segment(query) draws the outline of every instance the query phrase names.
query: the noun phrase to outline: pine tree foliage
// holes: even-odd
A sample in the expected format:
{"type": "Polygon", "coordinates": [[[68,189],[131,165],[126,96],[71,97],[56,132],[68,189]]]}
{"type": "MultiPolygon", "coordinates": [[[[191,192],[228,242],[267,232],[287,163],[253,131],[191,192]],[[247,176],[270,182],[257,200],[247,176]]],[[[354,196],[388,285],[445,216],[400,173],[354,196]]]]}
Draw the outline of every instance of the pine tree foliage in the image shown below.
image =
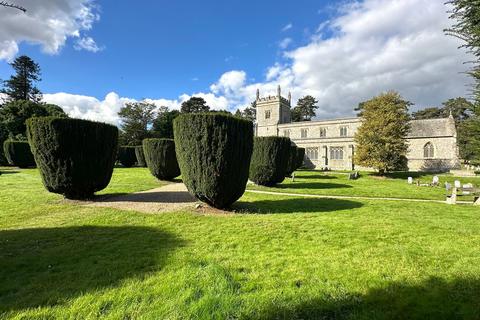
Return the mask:
{"type": "Polygon", "coordinates": [[[319,106],[315,105],[319,102],[313,97],[308,95],[298,100],[297,106],[293,108],[292,113],[292,122],[306,121],[310,121],[316,114],[316,110],[319,106]]]}
{"type": "Polygon", "coordinates": [[[9,65],[15,70],[15,75],[12,75],[9,80],[4,81],[4,87],[0,92],[6,94],[8,97],[8,101],[23,100],[36,102],[40,102],[42,98],[42,95],[40,91],[36,86],[36,82],[40,81],[41,70],[39,65],[28,56],[23,55],[23,56],[18,57],[9,65]]]}

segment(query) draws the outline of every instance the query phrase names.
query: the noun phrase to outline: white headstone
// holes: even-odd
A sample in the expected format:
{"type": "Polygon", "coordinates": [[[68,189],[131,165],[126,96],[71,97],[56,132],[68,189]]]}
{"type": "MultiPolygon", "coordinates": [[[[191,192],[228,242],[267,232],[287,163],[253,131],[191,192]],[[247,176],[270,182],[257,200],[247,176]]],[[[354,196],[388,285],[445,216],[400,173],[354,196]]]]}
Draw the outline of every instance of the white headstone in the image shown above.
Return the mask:
{"type": "Polygon", "coordinates": [[[462,186],[460,181],[456,180],[454,183],[455,188],[461,188],[461,186],[462,186]]]}
{"type": "Polygon", "coordinates": [[[433,179],[433,184],[439,184],[439,177],[438,176],[434,176],[433,179]]]}
{"type": "Polygon", "coordinates": [[[413,184],[413,178],[412,177],[408,177],[408,184],[413,184]]]}

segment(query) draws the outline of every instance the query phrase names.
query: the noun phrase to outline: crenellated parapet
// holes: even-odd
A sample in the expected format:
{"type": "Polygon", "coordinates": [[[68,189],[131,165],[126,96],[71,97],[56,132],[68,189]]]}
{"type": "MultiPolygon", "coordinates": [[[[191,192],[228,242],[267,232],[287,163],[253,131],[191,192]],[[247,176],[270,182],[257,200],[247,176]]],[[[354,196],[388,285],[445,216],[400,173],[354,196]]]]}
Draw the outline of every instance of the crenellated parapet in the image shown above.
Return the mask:
{"type": "Polygon", "coordinates": [[[273,96],[267,96],[265,97],[261,97],[257,98],[257,102],[271,102],[280,101],[288,104],[290,103],[289,100],[283,97],[273,96]]]}

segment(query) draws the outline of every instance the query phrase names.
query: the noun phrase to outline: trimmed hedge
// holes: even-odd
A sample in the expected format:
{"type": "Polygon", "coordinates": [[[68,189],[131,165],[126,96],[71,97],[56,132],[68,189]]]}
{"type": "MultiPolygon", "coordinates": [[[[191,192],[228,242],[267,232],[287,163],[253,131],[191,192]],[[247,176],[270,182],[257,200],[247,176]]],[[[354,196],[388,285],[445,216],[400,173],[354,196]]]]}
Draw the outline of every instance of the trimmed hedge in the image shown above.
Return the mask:
{"type": "Polygon", "coordinates": [[[306,151],[305,148],[297,147],[297,154],[296,165],[296,169],[298,169],[302,167],[304,163],[305,151],[306,151]]]}
{"type": "Polygon", "coordinates": [[[116,159],[118,144],[118,128],[112,125],[84,120],[49,117],[33,118],[27,120],[27,134],[35,159],[40,170],[43,182],[48,191],[64,195],[67,199],[87,199],[93,197],[94,193],[105,188],[109,184],[116,159]]]}
{"type": "Polygon", "coordinates": [[[180,175],[180,171],[176,156],[175,147],[175,143],[173,139],[161,139],[152,138],[143,140],[143,147],[145,159],[148,167],[152,175],[161,180],[171,180],[180,175]]]}
{"type": "Polygon", "coordinates": [[[143,148],[142,146],[136,146],[135,148],[135,152],[137,163],[138,166],[141,167],[147,167],[147,166],[144,153],[143,148]]]}
{"type": "Polygon", "coordinates": [[[121,165],[128,168],[134,166],[137,161],[135,150],[135,146],[120,146],[118,152],[118,159],[121,165]]]}
{"type": "Polygon", "coordinates": [[[287,172],[290,153],[291,142],[289,138],[271,136],[273,137],[256,137],[254,141],[254,146],[250,168],[250,180],[259,185],[270,186],[280,183],[284,180],[287,172]]]}
{"type": "Polygon", "coordinates": [[[297,147],[293,145],[290,146],[288,161],[286,176],[287,177],[291,177],[293,173],[297,168],[297,147]]]}
{"type": "Polygon", "coordinates": [[[182,114],[174,120],[174,133],[177,156],[181,171],[183,180],[190,193],[198,199],[216,208],[226,208],[239,199],[244,193],[248,179],[249,165],[253,147],[253,127],[252,122],[221,113],[195,113],[191,114],[182,114]]]}
{"type": "Polygon", "coordinates": [[[9,164],[22,168],[35,167],[36,165],[35,160],[28,142],[21,141],[5,140],[3,146],[4,154],[9,164]]]}

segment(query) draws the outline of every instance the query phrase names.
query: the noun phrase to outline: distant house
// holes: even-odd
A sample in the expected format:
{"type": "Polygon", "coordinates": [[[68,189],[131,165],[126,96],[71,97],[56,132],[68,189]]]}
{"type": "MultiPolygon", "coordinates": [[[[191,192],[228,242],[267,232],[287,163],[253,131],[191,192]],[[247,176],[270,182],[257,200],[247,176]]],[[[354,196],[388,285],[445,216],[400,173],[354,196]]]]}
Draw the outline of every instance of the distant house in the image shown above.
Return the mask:
{"type": "MultiPolygon", "coordinates": [[[[312,168],[325,168],[338,170],[369,169],[356,166],[354,161],[355,147],[354,136],[361,123],[361,117],[327,120],[295,122],[291,122],[291,97],[285,98],[281,96],[280,86],[277,96],[260,97],[258,91],[256,101],[257,115],[255,131],[256,136],[287,136],[298,146],[306,149],[305,162],[312,168]]],[[[407,138],[409,149],[407,156],[409,170],[416,171],[428,171],[449,170],[459,166],[459,160],[457,142],[457,134],[454,120],[452,116],[442,119],[412,120],[411,125],[411,131],[407,138]]]]}

